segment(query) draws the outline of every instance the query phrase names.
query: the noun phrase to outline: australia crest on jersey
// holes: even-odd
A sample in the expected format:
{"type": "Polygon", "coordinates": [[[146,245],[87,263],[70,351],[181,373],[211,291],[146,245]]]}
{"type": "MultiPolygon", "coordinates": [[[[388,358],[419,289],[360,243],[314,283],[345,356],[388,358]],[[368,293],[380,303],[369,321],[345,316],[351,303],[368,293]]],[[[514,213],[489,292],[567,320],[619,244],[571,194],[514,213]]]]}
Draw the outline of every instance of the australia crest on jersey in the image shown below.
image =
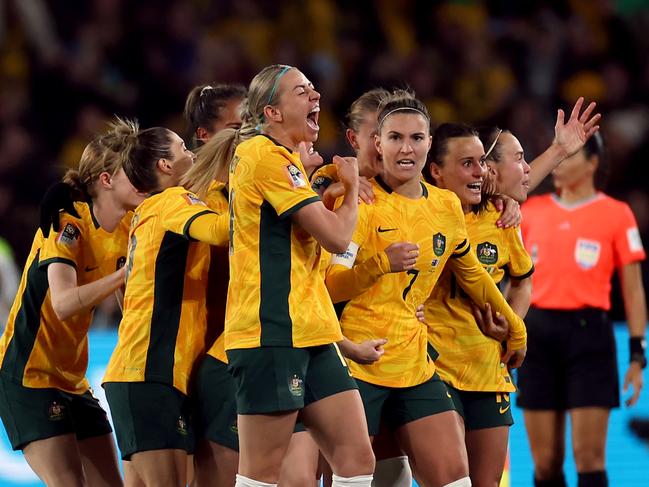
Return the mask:
{"type": "Polygon", "coordinates": [[[443,255],[446,249],[446,237],[441,233],[436,233],[433,237],[433,250],[435,255],[439,257],[443,255]]]}
{"type": "Polygon", "coordinates": [[[479,244],[476,249],[478,259],[482,264],[487,265],[492,265],[496,263],[498,259],[498,250],[496,245],[489,242],[484,242],[479,244]]]}

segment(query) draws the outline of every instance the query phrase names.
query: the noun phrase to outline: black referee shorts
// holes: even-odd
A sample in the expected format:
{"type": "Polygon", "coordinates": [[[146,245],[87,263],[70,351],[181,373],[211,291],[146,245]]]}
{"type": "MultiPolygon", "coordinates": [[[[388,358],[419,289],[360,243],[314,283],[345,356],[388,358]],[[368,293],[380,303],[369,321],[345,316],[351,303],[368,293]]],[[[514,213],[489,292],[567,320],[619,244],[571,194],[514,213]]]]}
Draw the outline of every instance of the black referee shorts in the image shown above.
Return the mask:
{"type": "Polygon", "coordinates": [[[531,410],[566,410],[583,407],[594,407],[613,408],[619,406],[619,385],[615,341],[612,325],[605,311],[592,308],[571,311],[530,308],[525,320],[528,334],[528,350],[524,363],[518,371],[518,383],[517,406],[531,410]]]}

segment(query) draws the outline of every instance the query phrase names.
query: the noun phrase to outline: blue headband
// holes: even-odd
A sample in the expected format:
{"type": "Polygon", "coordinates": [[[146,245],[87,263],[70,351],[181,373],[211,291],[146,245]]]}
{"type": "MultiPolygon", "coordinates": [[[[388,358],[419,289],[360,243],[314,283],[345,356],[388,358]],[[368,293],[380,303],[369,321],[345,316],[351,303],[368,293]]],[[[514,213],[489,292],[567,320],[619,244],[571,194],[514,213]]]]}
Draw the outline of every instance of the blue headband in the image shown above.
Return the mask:
{"type": "Polygon", "coordinates": [[[277,88],[279,82],[281,78],[288,70],[289,70],[293,68],[290,66],[285,66],[276,76],[267,103],[267,105],[270,105],[277,88]]]}

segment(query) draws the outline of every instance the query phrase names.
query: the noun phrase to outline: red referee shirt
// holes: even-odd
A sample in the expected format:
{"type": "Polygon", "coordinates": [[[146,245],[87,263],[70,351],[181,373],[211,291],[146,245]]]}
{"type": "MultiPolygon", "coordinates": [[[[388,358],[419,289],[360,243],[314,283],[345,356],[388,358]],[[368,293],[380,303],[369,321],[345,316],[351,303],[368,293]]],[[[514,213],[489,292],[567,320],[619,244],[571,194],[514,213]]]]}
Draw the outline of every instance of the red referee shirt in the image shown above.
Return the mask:
{"type": "Polygon", "coordinates": [[[540,308],[559,309],[577,309],[587,307],[610,309],[611,278],[614,270],[632,262],[644,260],[645,255],[635,219],[628,205],[598,192],[593,198],[570,206],[563,205],[555,194],[532,197],[522,206],[523,220],[521,227],[525,246],[535,264],[533,279],[532,305],[540,308]]]}

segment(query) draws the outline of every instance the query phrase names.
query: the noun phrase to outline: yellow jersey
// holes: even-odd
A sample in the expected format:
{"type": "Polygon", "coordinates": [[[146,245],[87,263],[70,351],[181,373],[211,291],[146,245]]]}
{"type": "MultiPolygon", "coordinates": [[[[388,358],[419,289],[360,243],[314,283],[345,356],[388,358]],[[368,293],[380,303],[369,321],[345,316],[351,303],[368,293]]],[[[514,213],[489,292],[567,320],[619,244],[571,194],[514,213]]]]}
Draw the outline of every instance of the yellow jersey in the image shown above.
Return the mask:
{"type": "MultiPolygon", "coordinates": [[[[207,319],[208,329],[206,343],[209,355],[227,364],[227,356],[225,352],[224,325],[227,294],[229,276],[228,247],[211,246],[211,250],[207,289],[207,319]]],[[[207,206],[220,214],[228,212],[229,196],[225,183],[214,181],[209,188],[205,200],[207,206]]]]}
{"type": "MultiPolygon", "coordinates": [[[[507,368],[501,365],[502,346],[499,342],[484,335],[476,323],[471,310],[472,300],[457,283],[456,275],[449,269],[445,269],[429,300],[425,303],[425,313],[429,326],[429,341],[440,354],[435,363],[441,379],[460,390],[479,391],[512,392],[515,388],[507,368]]],[[[506,275],[515,279],[529,278],[533,272],[533,264],[522,243],[519,228],[500,229],[495,225],[501,214],[490,204],[485,210],[477,214],[472,212],[465,215],[467,230],[473,251],[481,264],[498,285],[506,275]]]]}
{"type": "Polygon", "coordinates": [[[316,240],[291,219],[291,215],[306,205],[319,201],[319,197],[311,188],[298,154],[280,145],[267,136],[259,135],[242,143],[237,147],[230,169],[230,275],[225,324],[225,349],[235,349],[271,346],[308,347],[336,342],[342,339],[335,313],[319,270],[321,255],[320,247],[316,240]]]}
{"type": "Polygon", "coordinates": [[[103,382],[156,382],[171,385],[186,395],[197,357],[204,351],[207,326],[206,315],[206,282],[210,256],[210,246],[206,243],[193,241],[189,235],[190,224],[201,215],[214,213],[194,194],[181,187],[172,187],[149,197],[136,208],[130,228],[127,265],[127,279],[124,300],[123,316],[119,327],[118,342],[107,367],[103,382]]]}
{"type": "Polygon", "coordinates": [[[435,372],[434,357],[428,357],[427,326],[416,319],[416,309],[430,294],[447,260],[453,255],[460,256],[468,252],[469,248],[460,201],[454,193],[421,182],[422,196],[418,199],[411,199],[394,192],[378,176],[372,181],[375,197],[374,205],[360,204],[358,221],[350,246],[346,253],[333,256],[327,278],[327,285],[335,302],[348,301],[344,307],[340,321],[344,336],[357,343],[376,338],[387,338],[384,355],[375,363],[365,366],[350,361],[350,369],[354,377],[367,382],[388,387],[408,387],[420,384],[431,378],[435,372]],[[396,242],[409,242],[419,245],[419,256],[415,268],[404,272],[391,273],[385,249],[396,242]]]}
{"type": "Polygon", "coordinates": [[[60,213],[60,232],[51,231],[46,239],[40,229],[36,232],[22,276],[18,291],[9,315],[7,325],[0,340],[0,373],[26,387],[35,388],[54,388],[74,394],[83,394],[90,386],[85,376],[88,362],[88,346],[87,333],[92,317],[92,310],[77,314],[64,321],[58,319],[52,307],[47,274],[47,266],[52,263],[64,263],[76,269],[78,286],[82,286],[114,272],[124,264],[126,257],[128,227],[132,213],[128,212],[115,230],[109,233],[101,227],[92,213],[91,205],[84,202],[74,202],[79,218],[64,212],[60,213]]]}

